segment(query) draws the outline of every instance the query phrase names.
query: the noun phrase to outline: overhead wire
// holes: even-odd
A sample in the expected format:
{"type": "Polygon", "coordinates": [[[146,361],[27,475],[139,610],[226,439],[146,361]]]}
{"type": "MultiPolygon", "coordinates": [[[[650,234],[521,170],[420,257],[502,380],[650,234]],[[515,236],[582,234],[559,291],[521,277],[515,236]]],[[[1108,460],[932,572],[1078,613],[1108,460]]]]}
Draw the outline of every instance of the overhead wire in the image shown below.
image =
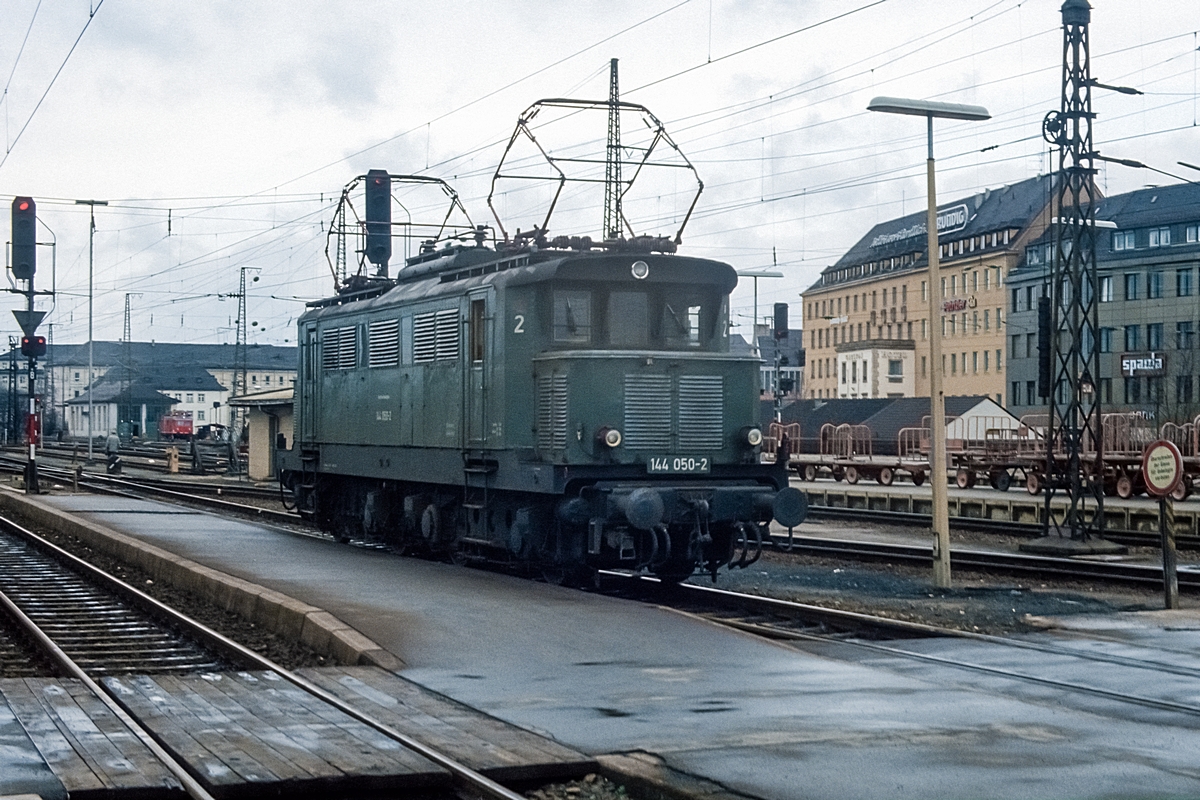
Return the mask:
{"type": "Polygon", "coordinates": [[[4,155],[0,160],[0,169],[4,166],[10,154],[31,122],[68,62],[99,10],[104,5],[104,0],[99,0],[94,8],[90,9],[88,18],[78,36],[52,78],[23,125],[11,143],[7,142],[4,155]]]}

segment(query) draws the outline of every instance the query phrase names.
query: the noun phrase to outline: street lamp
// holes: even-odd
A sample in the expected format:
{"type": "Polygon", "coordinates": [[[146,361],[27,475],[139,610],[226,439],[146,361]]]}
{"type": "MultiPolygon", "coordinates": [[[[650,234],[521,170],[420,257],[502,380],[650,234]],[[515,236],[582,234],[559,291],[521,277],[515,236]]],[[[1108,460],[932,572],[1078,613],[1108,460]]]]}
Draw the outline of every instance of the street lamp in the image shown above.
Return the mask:
{"type": "Polygon", "coordinates": [[[94,209],[96,205],[107,206],[108,201],[91,199],[92,200],[76,200],[75,205],[88,205],[90,209],[89,244],[88,321],[88,454],[86,463],[90,465],[94,463],[93,452],[93,428],[94,406],[93,398],[94,382],[94,354],[93,319],[94,287],[93,283],[94,267],[94,234],[96,229],[94,219],[94,209]]]}
{"type": "Polygon", "coordinates": [[[757,313],[758,309],[758,293],[757,282],[758,278],[780,278],[784,277],[783,273],[779,271],[753,270],[739,270],[736,274],[740,277],[749,277],[753,278],[754,284],[754,312],[752,328],[752,344],[755,355],[760,355],[757,334],[758,317],[757,313]]]}
{"type": "Polygon", "coordinates": [[[928,199],[926,220],[928,261],[931,423],[930,457],[933,531],[936,537],[934,552],[934,580],[938,587],[949,588],[951,584],[945,433],[944,393],[941,366],[941,333],[937,294],[939,266],[935,180],[935,163],[933,149],[933,121],[934,117],[971,121],[990,120],[989,112],[980,106],[880,96],[873,99],[868,106],[869,111],[927,117],[927,187],[928,199]]]}

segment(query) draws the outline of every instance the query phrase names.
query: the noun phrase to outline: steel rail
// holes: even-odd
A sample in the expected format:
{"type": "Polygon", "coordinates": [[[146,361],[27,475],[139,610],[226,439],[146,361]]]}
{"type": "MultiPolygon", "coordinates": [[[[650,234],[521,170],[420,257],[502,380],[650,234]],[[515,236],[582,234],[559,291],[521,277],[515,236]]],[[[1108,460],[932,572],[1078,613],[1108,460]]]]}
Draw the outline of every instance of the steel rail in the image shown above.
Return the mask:
{"type": "Polygon", "coordinates": [[[154,755],[180,782],[187,794],[195,800],[216,800],[162,745],[154,735],[144,728],[117,703],[107,688],[92,679],[4,593],[0,590],[0,605],[43,650],[63,673],[79,681],[103,703],[154,755]]]}
{"type": "MultiPolygon", "coordinates": [[[[1035,555],[958,548],[951,551],[952,564],[956,567],[1081,578],[1146,585],[1162,585],[1162,566],[1095,561],[1035,555]]],[[[845,540],[804,536],[792,538],[789,551],[786,536],[774,534],[771,542],[777,551],[815,555],[885,559],[927,564],[931,558],[930,546],[845,540]]],[[[1181,587],[1200,590],[1200,573],[1189,569],[1180,569],[1178,579],[1181,587]]]]}
{"type": "Polygon", "coordinates": [[[139,604],[168,619],[199,640],[235,659],[242,659],[259,669],[273,671],[299,688],[360,722],[367,725],[447,770],[454,783],[499,800],[527,800],[522,796],[453,758],[362,712],[314,683],[176,610],[0,515],[4,527],[49,550],[72,566],[98,581],[136,600],[139,604]]]}
{"type": "MultiPolygon", "coordinates": [[[[926,637],[934,636],[960,638],[1043,652],[1088,661],[1106,662],[1139,669],[1170,672],[1193,677],[1200,675],[1200,671],[1156,662],[1068,650],[1030,642],[1018,641],[996,636],[799,603],[692,584],[679,584],[674,588],[690,599],[697,598],[726,609],[735,606],[758,612],[816,621],[842,628],[863,628],[926,637]]],[[[706,621],[768,638],[798,640],[849,645],[907,658],[1064,689],[1126,703],[1200,716],[1200,706],[1132,694],[922,653],[860,639],[847,639],[795,630],[766,624],[727,619],[677,608],[660,598],[659,604],[706,621]]],[[[651,584],[662,584],[656,578],[605,571],[604,576],[636,580],[651,584]]]]}

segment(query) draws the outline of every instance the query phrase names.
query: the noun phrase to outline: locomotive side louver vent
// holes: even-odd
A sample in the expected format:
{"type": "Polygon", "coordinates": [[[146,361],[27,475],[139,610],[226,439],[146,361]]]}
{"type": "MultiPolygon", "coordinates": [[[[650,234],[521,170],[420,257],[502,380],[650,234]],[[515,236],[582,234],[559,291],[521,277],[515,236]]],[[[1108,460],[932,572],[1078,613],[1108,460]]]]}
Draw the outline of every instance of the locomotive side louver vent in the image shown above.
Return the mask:
{"type": "Polygon", "coordinates": [[[459,314],[457,308],[415,315],[413,319],[413,362],[419,364],[445,360],[457,360],[459,353],[459,314]]]}
{"type": "Polygon", "coordinates": [[[537,437],[539,449],[545,452],[565,449],[567,432],[567,380],[565,375],[555,374],[540,376],[537,381],[537,437]]]}
{"type": "Polygon", "coordinates": [[[632,449],[644,449],[653,448],[665,451],[670,446],[671,416],[671,378],[665,375],[650,375],[626,374],[624,389],[624,426],[625,447],[632,449]]]}
{"type": "Polygon", "coordinates": [[[339,328],[327,328],[322,333],[322,367],[326,370],[344,370],[353,369],[357,363],[357,330],[355,325],[339,328]]]}
{"type": "Polygon", "coordinates": [[[679,381],[679,424],[680,448],[684,451],[720,450],[723,445],[724,422],[723,417],[723,376],[680,376],[679,381]]]}
{"type": "Polygon", "coordinates": [[[370,322],[368,329],[368,359],[370,368],[394,366],[399,364],[399,319],[370,322]]]}

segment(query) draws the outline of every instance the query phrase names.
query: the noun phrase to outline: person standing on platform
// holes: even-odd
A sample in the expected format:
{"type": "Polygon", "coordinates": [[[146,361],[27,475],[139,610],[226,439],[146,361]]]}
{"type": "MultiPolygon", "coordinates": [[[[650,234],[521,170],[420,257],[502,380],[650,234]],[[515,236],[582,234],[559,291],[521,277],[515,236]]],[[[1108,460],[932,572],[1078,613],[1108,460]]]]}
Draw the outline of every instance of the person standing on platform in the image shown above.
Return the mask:
{"type": "Polygon", "coordinates": [[[120,448],[120,439],[114,431],[107,436],[105,447],[105,451],[107,458],[107,474],[120,474],[122,466],[119,452],[120,448]]]}

